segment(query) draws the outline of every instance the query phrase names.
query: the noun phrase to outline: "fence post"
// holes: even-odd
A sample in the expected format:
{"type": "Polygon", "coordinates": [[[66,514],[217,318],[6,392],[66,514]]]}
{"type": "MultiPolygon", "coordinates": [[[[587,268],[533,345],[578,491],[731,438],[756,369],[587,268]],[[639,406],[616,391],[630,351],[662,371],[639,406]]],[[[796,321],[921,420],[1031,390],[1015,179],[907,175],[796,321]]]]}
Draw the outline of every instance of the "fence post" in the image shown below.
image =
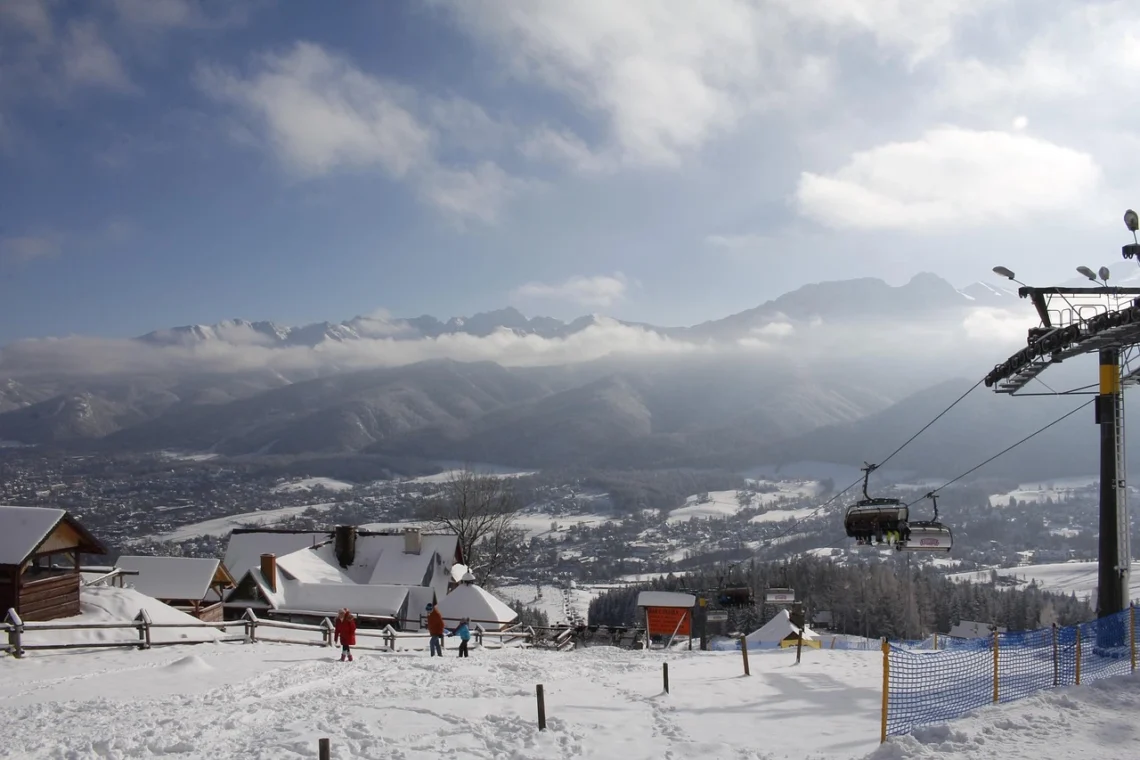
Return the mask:
{"type": "Polygon", "coordinates": [[[937,651],[939,647],[938,644],[938,633],[936,630],[933,634],[933,649],[937,651]]]}
{"type": "Polygon", "coordinates": [[[256,629],[258,620],[251,607],[247,607],[242,619],[245,621],[246,635],[246,643],[256,643],[256,629]]]}
{"type": "Polygon", "coordinates": [[[1082,645],[1081,628],[1080,624],[1077,624],[1076,629],[1076,644],[1075,667],[1075,684],[1080,686],[1081,680],[1081,665],[1082,645]]]}
{"type": "Polygon", "coordinates": [[[139,638],[140,642],[137,648],[141,650],[151,648],[151,634],[150,627],[151,621],[149,616],[145,609],[141,609],[137,616],[133,619],[138,623],[139,638]]]}
{"type": "Polygon", "coordinates": [[[670,692],[668,662],[663,663],[663,682],[665,694],[670,692]]]}
{"type": "Polygon", "coordinates": [[[477,623],[475,630],[475,637],[476,645],[480,647],[484,646],[483,645],[483,638],[485,630],[481,624],[477,623]]]}
{"type": "Polygon", "coordinates": [[[890,646],[885,637],[881,643],[881,649],[883,656],[882,696],[881,717],[881,743],[885,743],[887,738],[888,722],[889,694],[889,679],[890,665],[889,658],[890,646]]]}
{"type": "Polygon", "coordinates": [[[543,685],[540,684],[536,686],[537,707],[538,717],[538,726],[540,731],[545,730],[546,726],[546,719],[544,693],[543,685]]]}
{"type": "Polygon", "coordinates": [[[334,643],[334,627],[329,618],[324,616],[321,623],[323,641],[326,647],[332,647],[334,643]]]}
{"type": "Polygon", "coordinates": [[[999,681],[999,634],[995,627],[993,634],[993,703],[997,704],[1000,698],[999,681]]]}
{"type": "Polygon", "coordinates": [[[1136,637],[1136,616],[1135,603],[1130,603],[1130,645],[1131,667],[1131,671],[1135,672],[1137,660],[1136,637]]]}
{"type": "Polygon", "coordinates": [[[8,637],[13,656],[17,658],[22,658],[24,654],[24,650],[22,646],[22,635],[24,631],[24,623],[14,608],[9,608],[5,619],[8,626],[8,637]]]}
{"type": "Polygon", "coordinates": [[[797,631],[797,641],[796,660],[796,664],[800,664],[802,649],[802,645],[803,641],[802,636],[802,629],[799,631],[797,631]]]}
{"type": "Polygon", "coordinates": [[[741,649],[743,660],[744,673],[746,676],[750,676],[749,662],[748,658],[747,643],[746,637],[743,634],[740,638],[741,649]]]}
{"type": "Polygon", "coordinates": [[[1055,621],[1052,625],[1052,632],[1053,686],[1055,687],[1059,686],[1059,658],[1058,635],[1058,627],[1055,621]]]}
{"type": "Polygon", "coordinates": [[[320,738],[318,741],[318,746],[319,760],[331,760],[331,755],[330,738],[320,738]]]}

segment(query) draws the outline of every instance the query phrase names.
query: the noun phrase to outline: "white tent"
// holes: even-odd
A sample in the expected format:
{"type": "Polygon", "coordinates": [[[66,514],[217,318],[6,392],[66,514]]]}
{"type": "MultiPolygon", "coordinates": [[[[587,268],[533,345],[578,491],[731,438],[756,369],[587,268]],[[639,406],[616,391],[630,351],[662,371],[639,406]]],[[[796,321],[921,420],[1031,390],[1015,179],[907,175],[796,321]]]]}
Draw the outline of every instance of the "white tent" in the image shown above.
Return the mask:
{"type": "MultiPolygon", "coordinates": [[[[789,637],[795,637],[798,629],[792,623],[787,609],[782,609],[773,618],[760,628],[745,637],[749,645],[764,644],[778,644],[789,637]]],[[[803,632],[803,641],[814,641],[819,639],[819,635],[805,625],[803,632]]]]}
{"type": "Polygon", "coordinates": [[[503,602],[482,588],[472,583],[464,583],[453,590],[439,602],[439,609],[448,627],[457,626],[460,618],[469,618],[472,629],[479,624],[486,630],[499,630],[508,626],[518,618],[518,614],[503,602]]]}

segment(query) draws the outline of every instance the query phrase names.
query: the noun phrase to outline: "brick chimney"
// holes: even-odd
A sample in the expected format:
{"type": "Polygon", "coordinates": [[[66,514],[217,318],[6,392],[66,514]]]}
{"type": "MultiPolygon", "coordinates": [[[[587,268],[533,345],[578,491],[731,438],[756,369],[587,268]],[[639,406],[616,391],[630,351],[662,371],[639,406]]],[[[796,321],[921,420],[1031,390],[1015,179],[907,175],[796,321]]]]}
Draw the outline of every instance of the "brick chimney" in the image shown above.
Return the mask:
{"type": "Polygon", "coordinates": [[[355,547],[357,531],[355,526],[347,525],[340,525],[335,527],[335,537],[334,550],[336,558],[341,567],[347,568],[352,565],[355,559],[355,547]]]}
{"type": "Polygon", "coordinates": [[[260,570],[271,592],[276,593],[277,589],[276,556],[272,553],[266,553],[261,555],[260,562],[260,570]]]}
{"type": "Polygon", "coordinates": [[[410,527],[404,529],[405,546],[404,553],[411,554],[420,554],[422,547],[422,535],[420,529],[410,527]]]}

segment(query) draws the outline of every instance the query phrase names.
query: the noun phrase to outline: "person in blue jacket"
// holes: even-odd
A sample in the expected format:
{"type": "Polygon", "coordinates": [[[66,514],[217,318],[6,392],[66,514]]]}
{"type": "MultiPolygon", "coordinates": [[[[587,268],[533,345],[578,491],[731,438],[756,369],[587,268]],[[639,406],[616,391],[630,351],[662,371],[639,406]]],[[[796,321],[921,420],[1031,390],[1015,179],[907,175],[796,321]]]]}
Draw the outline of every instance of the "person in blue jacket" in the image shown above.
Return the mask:
{"type": "Polygon", "coordinates": [[[456,628],[452,631],[451,635],[458,635],[461,643],[458,649],[458,657],[468,657],[468,646],[470,637],[469,618],[462,618],[456,628]]]}

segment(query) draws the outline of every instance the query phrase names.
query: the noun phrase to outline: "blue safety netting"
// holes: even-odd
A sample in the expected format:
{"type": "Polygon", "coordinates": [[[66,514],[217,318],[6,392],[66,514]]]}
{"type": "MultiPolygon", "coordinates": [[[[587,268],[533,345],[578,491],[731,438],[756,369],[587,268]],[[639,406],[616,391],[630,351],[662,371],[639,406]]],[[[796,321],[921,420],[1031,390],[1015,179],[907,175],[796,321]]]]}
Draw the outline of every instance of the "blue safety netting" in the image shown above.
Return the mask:
{"type": "Polygon", "coordinates": [[[950,720],[988,704],[1016,701],[1045,689],[1084,683],[1130,672],[1134,666],[1134,623],[1131,609],[1115,615],[1075,626],[1009,633],[978,639],[939,639],[938,649],[911,649],[892,644],[888,653],[887,735],[905,734],[918,726],[950,720]]]}

